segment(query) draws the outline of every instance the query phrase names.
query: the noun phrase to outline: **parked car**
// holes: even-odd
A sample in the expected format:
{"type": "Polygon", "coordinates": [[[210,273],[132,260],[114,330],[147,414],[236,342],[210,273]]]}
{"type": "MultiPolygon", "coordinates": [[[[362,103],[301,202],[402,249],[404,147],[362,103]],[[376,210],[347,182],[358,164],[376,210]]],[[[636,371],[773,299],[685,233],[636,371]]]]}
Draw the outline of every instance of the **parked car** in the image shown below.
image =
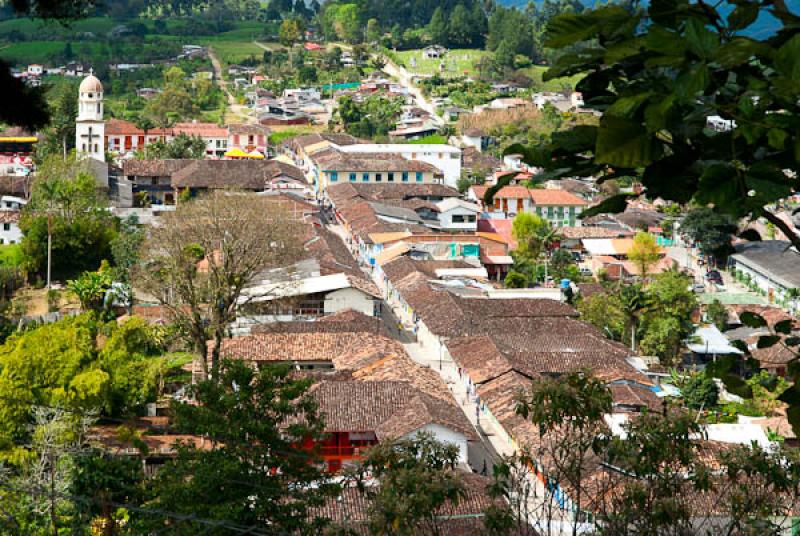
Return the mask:
{"type": "Polygon", "coordinates": [[[691,285],[690,285],[688,290],[689,290],[696,293],[704,293],[705,291],[705,285],[702,283],[695,283],[691,285]]]}
{"type": "Polygon", "coordinates": [[[723,279],[720,272],[716,270],[711,270],[706,273],[706,278],[711,282],[719,285],[723,285],[723,279]]]}

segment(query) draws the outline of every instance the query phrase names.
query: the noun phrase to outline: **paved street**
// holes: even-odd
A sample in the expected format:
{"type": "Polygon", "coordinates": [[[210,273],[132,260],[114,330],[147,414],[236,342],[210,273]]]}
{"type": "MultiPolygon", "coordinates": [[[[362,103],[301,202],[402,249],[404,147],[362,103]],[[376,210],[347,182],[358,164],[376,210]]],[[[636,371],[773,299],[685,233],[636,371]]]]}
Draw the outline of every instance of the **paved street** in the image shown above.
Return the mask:
{"type": "MultiPolygon", "coordinates": [[[[409,356],[418,363],[438,372],[450,390],[454,399],[474,427],[480,441],[471,442],[468,447],[468,463],[475,472],[491,475],[494,463],[504,456],[515,454],[514,447],[503,440],[504,433],[485,417],[480,418],[475,396],[469,392],[466,383],[460,378],[456,364],[432,348],[423,346],[417,342],[414,334],[403,328],[391,306],[384,299],[381,309],[382,318],[391,336],[402,343],[409,356]]],[[[540,480],[530,473],[526,473],[526,479],[533,494],[527,499],[527,508],[531,522],[541,534],[573,534],[573,516],[570,512],[553,507],[553,499],[540,480]]],[[[339,224],[330,224],[326,226],[347,244],[349,239],[346,230],[339,224]]],[[[586,532],[591,525],[578,525],[577,532],[582,534],[586,532]]],[[[381,288],[381,282],[376,280],[372,271],[364,266],[364,271],[372,276],[375,283],[381,288]]]]}

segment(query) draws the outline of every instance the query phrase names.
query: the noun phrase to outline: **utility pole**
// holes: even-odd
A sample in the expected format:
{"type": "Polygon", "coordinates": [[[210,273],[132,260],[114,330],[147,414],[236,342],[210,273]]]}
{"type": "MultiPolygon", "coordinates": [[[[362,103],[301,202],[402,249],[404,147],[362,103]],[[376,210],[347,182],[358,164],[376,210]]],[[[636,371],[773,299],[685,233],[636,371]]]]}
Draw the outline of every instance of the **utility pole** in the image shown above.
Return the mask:
{"type": "Polygon", "coordinates": [[[52,214],[48,214],[48,221],[47,226],[48,230],[47,253],[47,287],[48,291],[51,290],[51,262],[52,240],[52,214]]]}

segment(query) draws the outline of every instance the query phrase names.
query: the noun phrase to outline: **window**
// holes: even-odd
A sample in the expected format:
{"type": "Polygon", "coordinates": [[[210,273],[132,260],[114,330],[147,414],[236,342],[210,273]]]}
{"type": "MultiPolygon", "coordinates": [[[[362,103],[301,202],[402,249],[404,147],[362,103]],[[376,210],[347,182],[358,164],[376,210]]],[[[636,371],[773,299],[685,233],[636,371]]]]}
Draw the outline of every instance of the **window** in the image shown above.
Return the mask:
{"type": "Polygon", "coordinates": [[[394,182],[394,174],[393,172],[389,172],[388,174],[387,172],[387,181],[390,182],[394,182]]]}
{"type": "Polygon", "coordinates": [[[330,174],[330,181],[333,182],[337,182],[338,180],[338,172],[336,171],[331,171],[330,174]]]}
{"type": "Polygon", "coordinates": [[[368,172],[364,172],[362,175],[362,182],[369,182],[369,174],[368,172]]]}
{"type": "Polygon", "coordinates": [[[423,182],[423,173],[421,172],[416,172],[416,182],[423,182]]]}
{"type": "Polygon", "coordinates": [[[85,153],[86,149],[86,145],[84,142],[82,145],[82,151],[84,151],[85,153]]]}
{"type": "Polygon", "coordinates": [[[3,230],[6,231],[10,231],[10,223],[4,223],[3,226],[3,230]]]}
{"type": "Polygon", "coordinates": [[[452,217],[452,223],[472,223],[476,222],[476,215],[472,214],[467,215],[461,214],[454,214],[452,217]]]}
{"type": "Polygon", "coordinates": [[[572,218],[574,218],[575,214],[575,210],[576,210],[574,206],[570,206],[572,207],[569,207],[569,216],[572,218]]]}
{"type": "Polygon", "coordinates": [[[375,176],[375,182],[381,182],[382,180],[382,174],[380,173],[376,173],[375,176]]]}
{"type": "Polygon", "coordinates": [[[409,180],[409,173],[405,171],[403,172],[402,173],[402,182],[408,182],[409,180]]]}
{"type": "Polygon", "coordinates": [[[453,159],[460,159],[460,154],[453,152],[455,153],[450,153],[450,158],[453,159]]]}
{"type": "Polygon", "coordinates": [[[349,181],[352,182],[356,182],[357,175],[355,172],[351,172],[350,174],[349,172],[349,181]]]}

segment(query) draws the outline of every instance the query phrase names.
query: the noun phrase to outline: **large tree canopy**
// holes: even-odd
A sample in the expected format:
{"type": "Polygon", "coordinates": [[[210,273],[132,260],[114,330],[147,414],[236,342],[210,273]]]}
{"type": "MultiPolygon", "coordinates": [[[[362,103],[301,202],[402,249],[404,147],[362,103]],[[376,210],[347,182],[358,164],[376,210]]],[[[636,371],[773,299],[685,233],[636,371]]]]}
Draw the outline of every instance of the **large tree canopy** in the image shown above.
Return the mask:
{"type": "MultiPolygon", "coordinates": [[[[790,194],[798,186],[797,173],[800,151],[800,17],[790,12],[782,0],[735,0],[736,8],[726,17],[705,0],[663,0],[651,2],[649,9],[633,12],[612,4],[578,14],[564,14],[550,21],[546,44],[563,52],[544,77],[548,79],[583,74],[577,86],[588,106],[603,113],[599,126],[579,125],[568,131],[554,133],[551,144],[535,148],[510,147],[507,151],[524,153],[529,163],[546,168],[541,179],[592,175],[602,180],[631,175],[641,180],[649,197],[707,205],[736,217],[764,217],[800,246],[800,238],[789,225],[764,207],[790,194]],[[770,12],[779,22],[777,33],[761,41],[743,35],[762,12],[770,12]],[[707,128],[707,117],[718,116],[734,122],[734,128],[720,132],[707,128]]],[[[625,198],[617,195],[596,208],[595,213],[624,210],[625,198]]]]}

